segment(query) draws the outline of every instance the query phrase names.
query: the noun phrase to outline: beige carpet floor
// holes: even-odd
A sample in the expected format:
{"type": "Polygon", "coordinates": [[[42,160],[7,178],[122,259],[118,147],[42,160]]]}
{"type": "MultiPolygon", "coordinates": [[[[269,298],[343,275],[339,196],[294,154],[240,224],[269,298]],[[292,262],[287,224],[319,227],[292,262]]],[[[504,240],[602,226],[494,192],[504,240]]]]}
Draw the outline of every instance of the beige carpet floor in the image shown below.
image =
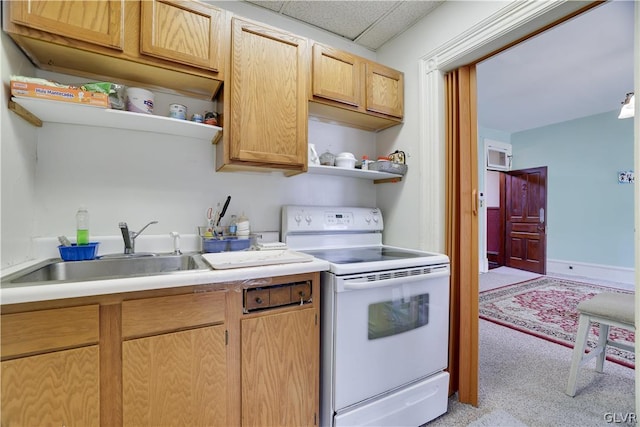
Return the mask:
{"type": "MultiPolygon", "coordinates": [[[[449,399],[448,413],[426,424],[430,427],[452,426],[490,427],[509,426],[551,427],[572,426],[637,426],[637,423],[621,421],[630,413],[635,413],[635,370],[613,363],[605,363],[604,374],[595,373],[595,360],[582,367],[579,373],[577,385],[577,395],[573,398],[565,395],[572,349],[486,321],[479,320],[479,360],[480,382],[478,407],[459,403],[456,395],[449,399]]],[[[518,271],[503,270],[497,274],[514,276],[509,278],[499,277],[484,278],[486,289],[529,279],[528,275],[518,271]]],[[[481,274],[481,288],[483,279],[481,274]]]]}

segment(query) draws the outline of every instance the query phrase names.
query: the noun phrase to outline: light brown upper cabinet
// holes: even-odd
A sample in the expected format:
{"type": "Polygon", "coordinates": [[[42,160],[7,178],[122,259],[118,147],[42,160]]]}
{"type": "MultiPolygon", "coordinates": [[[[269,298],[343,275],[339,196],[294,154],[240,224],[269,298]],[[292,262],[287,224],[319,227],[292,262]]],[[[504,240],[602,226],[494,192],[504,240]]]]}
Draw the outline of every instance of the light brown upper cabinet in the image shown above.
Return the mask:
{"type": "Polygon", "coordinates": [[[307,170],[307,134],[308,104],[306,92],[307,78],[307,39],[258,23],[233,17],[232,22],[232,37],[230,61],[230,70],[224,90],[224,104],[225,130],[222,144],[218,144],[216,157],[217,169],[232,170],[258,167],[284,170],[294,174],[307,170]]]}
{"type": "Polygon", "coordinates": [[[149,0],[141,2],[141,53],[161,58],[216,71],[220,70],[221,62],[221,46],[223,21],[221,16],[222,11],[194,1],[149,0]]]}
{"type": "Polygon", "coordinates": [[[223,58],[228,45],[226,37],[225,12],[213,6],[193,0],[160,0],[32,1],[3,1],[3,28],[41,69],[86,77],[87,81],[108,80],[132,86],[164,87],[192,97],[209,100],[216,95],[224,79],[223,58]]]}
{"type": "Polygon", "coordinates": [[[403,115],[403,73],[385,66],[367,61],[365,68],[366,74],[366,111],[384,114],[395,118],[402,119],[403,115]]]}
{"type": "Polygon", "coordinates": [[[366,59],[319,43],[314,43],[311,71],[309,114],[318,118],[336,121],[345,125],[372,131],[384,129],[402,123],[404,95],[403,73],[366,59]]]}
{"type": "Polygon", "coordinates": [[[26,27],[77,40],[123,50],[124,46],[123,28],[124,24],[124,11],[123,2],[114,0],[84,1],[43,1],[25,0],[23,1],[12,1],[11,12],[11,21],[26,27]]]}
{"type": "Polygon", "coordinates": [[[316,44],[313,47],[313,70],[312,74],[313,96],[318,97],[356,107],[360,106],[361,102],[361,60],[357,57],[348,53],[329,47],[316,44]]]}

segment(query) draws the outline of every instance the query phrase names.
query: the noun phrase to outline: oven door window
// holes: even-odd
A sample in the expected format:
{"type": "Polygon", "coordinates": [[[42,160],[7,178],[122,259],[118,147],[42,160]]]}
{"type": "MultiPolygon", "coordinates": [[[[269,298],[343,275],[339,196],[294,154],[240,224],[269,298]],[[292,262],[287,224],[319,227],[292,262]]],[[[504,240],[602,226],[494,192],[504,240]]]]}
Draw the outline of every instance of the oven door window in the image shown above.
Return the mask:
{"type": "Polygon", "coordinates": [[[368,308],[368,340],[374,340],[380,338],[396,335],[427,325],[429,321],[429,294],[422,294],[404,298],[370,304],[368,308]]]}

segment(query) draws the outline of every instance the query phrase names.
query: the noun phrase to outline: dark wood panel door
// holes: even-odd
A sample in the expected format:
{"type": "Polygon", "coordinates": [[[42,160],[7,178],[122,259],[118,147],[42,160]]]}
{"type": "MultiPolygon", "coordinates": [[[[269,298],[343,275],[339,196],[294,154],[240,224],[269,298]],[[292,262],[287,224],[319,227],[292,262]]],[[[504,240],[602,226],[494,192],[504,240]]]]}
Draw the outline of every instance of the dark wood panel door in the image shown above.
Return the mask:
{"type": "Polygon", "coordinates": [[[546,274],[546,207],[547,167],[542,167],[511,171],[506,174],[506,225],[505,260],[507,266],[541,274],[546,274]]]}

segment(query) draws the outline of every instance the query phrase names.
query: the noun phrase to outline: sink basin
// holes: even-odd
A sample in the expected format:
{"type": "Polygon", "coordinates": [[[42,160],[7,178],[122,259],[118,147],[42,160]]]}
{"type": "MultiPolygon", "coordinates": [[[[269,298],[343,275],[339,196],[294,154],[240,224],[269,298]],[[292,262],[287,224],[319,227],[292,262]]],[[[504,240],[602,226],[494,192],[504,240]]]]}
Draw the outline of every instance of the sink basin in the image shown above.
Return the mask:
{"type": "Polygon", "coordinates": [[[39,284],[47,284],[55,282],[72,282],[142,276],[161,275],[185,271],[206,271],[211,269],[202,258],[200,254],[191,254],[171,255],[167,254],[152,256],[132,256],[110,257],[86,261],[70,261],[66,262],[59,259],[50,259],[2,278],[1,283],[2,288],[39,284]]]}

